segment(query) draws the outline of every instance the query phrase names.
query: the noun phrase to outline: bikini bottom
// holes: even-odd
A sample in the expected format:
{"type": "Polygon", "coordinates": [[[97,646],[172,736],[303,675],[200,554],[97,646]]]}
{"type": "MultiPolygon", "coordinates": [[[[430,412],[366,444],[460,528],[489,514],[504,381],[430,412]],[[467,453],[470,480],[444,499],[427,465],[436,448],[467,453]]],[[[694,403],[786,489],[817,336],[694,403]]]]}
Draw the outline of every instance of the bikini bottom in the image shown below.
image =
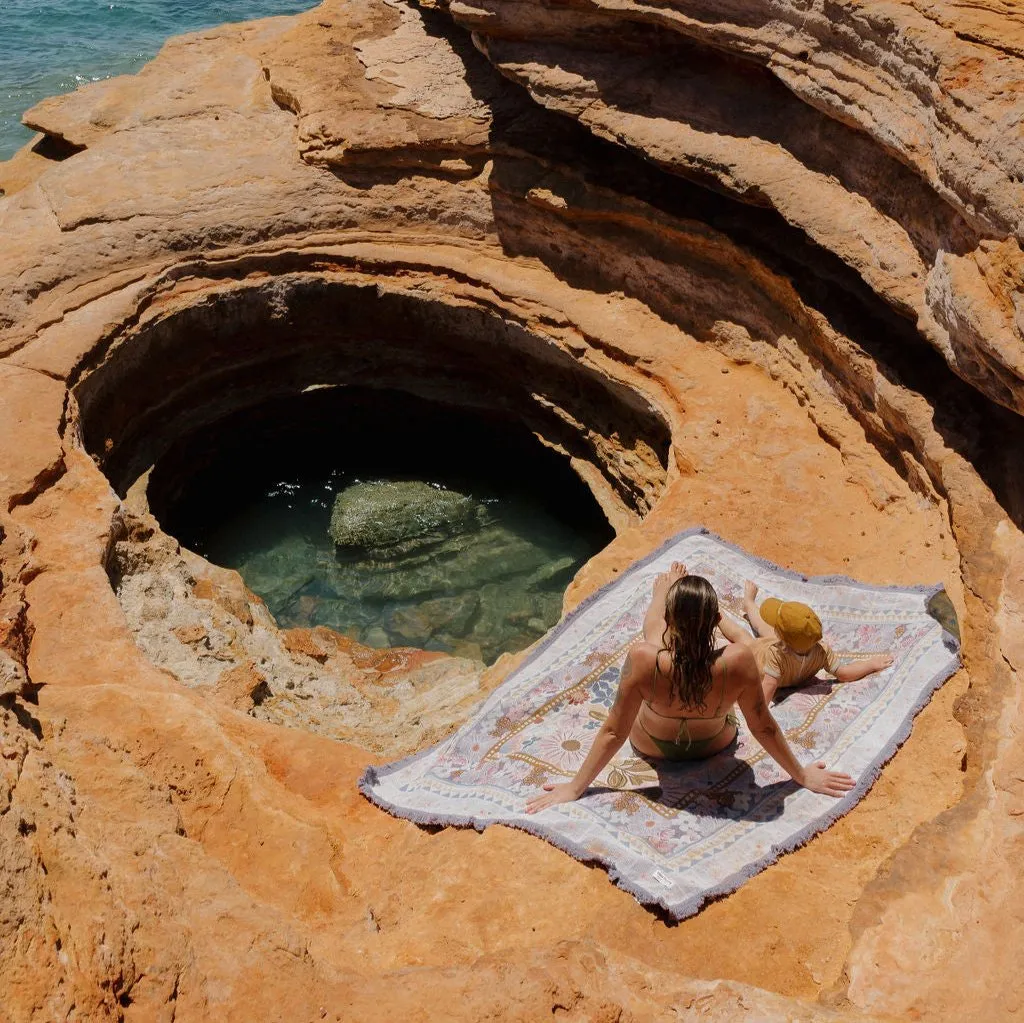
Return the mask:
{"type": "Polygon", "coordinates": [[[718,745],[722,732],[731,726],[734,730],[733,739],[738,728],[738,719],[735,711],[730,711],[726,715],[721,729],[713,735],[703,738],[681,742],[659,738],[650,734],[641,722],[640,727],[648,737],[659,749],[661,757],[668,760],[679,761],[702,759],[720,751],[722,747],[718,745]]]}

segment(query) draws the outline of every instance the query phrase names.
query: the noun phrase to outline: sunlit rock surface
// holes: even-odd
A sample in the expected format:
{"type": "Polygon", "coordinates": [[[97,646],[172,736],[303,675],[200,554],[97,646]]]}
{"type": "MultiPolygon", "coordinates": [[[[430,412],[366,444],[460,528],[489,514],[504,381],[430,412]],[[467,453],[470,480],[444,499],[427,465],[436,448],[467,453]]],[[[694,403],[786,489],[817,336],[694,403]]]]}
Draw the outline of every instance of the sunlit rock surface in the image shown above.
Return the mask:
{"type": "Polygon", "coordinates": [[[1024,910],[1019,864],[1024,800],[1019,672],[1024,661],[1024,546],[1021,542],[1021,127],[1024,27],[1013,8],[990,4],[595,3],[558,7],[484,0],[441,7],[330,0],[309,13],[175,39],[145,71],[39,104],[28,122],[82,150],[60,162],[25,153],[0,168],[0,689],[0,853],[5,887],[0,926],[0,988],[11,1019],[204,1020],[458,1018],[807,1020],[1012,1017],[1024,997],[1017,961],[1024,910]],[[325,628],[279,630],[237,577],[196,560],[161,531],[134,485],[185,427],[312,386],[370,381],[437,399],[511,410],[584,478],[619,535],[575,577],[569,607],[678,530],[699,521],[752,552],[809,573],[845,573],[877,583],[945,582],[962,624],[965,667],[920,713],[910,737],[860,805],[821,836],[678,927],[668,927],[595,871],[530,836],[505,829],[428,833],[370,807],[354,788],[367,763],[414,751],[449,733],[511,668],[409,649],[373,649],[325,628]]]}

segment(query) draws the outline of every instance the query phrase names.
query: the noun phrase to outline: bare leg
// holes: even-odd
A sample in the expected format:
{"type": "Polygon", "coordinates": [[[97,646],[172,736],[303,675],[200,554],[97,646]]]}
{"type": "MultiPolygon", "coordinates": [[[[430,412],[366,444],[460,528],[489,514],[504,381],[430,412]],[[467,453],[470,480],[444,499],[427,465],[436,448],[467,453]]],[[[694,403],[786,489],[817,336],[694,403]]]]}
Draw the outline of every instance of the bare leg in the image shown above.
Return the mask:
{"type": "Polygon", "coordinates": [[[651,643],[660,646],[665,630],[665,604],[668,591],[675,582],[687,574],[686,564],[679,562],[673,562],[669,571],[657,575],[654,585],[651,602],[646,612],[642,630],[646,640],[651,643]]]}
{"type": "Polygon", "coordinates": [[[756,601],[758,586],[748,579],[744,585],[744,610],[747,618],[758,637],[776,638],[775,630],[765,623],[758,612],[756,601]]]}
{"type": "Polygon", "coordinates": [[[754,637],[744,628],[732,620],[727,614],[723,613],[720,617],[718,626],[724,637],[731,643],[750,644],[754,643],[754,637]]]}

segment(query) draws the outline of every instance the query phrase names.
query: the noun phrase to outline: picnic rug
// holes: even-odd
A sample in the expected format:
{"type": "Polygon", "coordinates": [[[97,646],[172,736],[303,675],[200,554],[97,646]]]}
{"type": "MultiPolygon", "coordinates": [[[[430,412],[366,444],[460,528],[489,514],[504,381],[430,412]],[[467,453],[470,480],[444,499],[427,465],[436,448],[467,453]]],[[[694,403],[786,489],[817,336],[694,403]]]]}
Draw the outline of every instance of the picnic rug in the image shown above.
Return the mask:
{"type": "Polygon", "coordinates": [[[533,652],[454,735],[437,746],[391,765],[368,768],[359,784],[365,796],[392,814],[425,825],[485,826],[498,823],[532,832],[579,859],[605,865],[613,881],[645,904],[661,906],[674,919],[692,915],[710,898],[726,894],[849,811],[863,796],[910,731],[913,717],[959,665],[959,643],[939,622],[938,604],[950,608],[941,586],[911,588],[871,586],[843,577],[805,577],[751,556],[700,527],[681,533],[581,604],[533,652]],[[571,779],[610,708],[627,648],[638,639],[654,579],[674,561],[684,561],[690,573],[706,576],[718,592],[723,611],[741,618],[744,579],[760,585],[759,601],[769,596],[809,603],[820,615],[827,640],[843,662],[889,650],[895,657],[893,668],[846,686],[822,677],[782,698],[772,709],[800,761],[820,760],[855,777],[856,788],[838,800],[796,787],[741,725],[738,740],[722,753],[703,761],[653,766],[626,746],[581,799],[528,816],[523,807],[544,782],[571,779]]]}

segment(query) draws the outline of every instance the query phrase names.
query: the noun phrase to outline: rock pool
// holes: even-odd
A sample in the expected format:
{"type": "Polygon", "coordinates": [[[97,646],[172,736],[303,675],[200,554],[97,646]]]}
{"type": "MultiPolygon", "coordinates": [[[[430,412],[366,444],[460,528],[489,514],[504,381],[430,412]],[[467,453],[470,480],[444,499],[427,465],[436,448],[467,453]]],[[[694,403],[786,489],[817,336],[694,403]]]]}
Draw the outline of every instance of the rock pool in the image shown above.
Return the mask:
{"type": "Polygon", "coordinates": [[[158,517],[184,544],[217,564],[236,569],[284,627],[328,626],[370,646],[415,646],[493,662],[501,653],[525,648],[559,620],[564,590],[581,566],[612,539],[613,531],[590,493],[565,459],[518,425],[384,391],[368,395],[346,389],[345,394],[321,394],[211,425],[157,465],[149,490],[158,517]]]}

